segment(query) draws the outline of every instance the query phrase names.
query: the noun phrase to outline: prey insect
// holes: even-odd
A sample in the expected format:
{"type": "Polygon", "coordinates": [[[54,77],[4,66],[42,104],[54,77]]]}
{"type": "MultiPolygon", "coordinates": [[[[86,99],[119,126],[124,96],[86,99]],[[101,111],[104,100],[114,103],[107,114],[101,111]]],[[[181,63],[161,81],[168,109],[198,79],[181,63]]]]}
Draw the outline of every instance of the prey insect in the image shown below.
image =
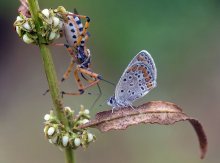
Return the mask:
{"type": "Polygon", "coordinates": [[[133,108],[132,103],[138,99],[142,98],[154,88],[157,86],[157,71],[156,66],[152,57],[146,50],[142,50],[132,59],[127,67],[124,71],[117,85],[116,84],[115,94],[108,99],[107,104],[111,106],[112,106],[112,113],[115,108],[119,109],[129,106],[133,108]]]}

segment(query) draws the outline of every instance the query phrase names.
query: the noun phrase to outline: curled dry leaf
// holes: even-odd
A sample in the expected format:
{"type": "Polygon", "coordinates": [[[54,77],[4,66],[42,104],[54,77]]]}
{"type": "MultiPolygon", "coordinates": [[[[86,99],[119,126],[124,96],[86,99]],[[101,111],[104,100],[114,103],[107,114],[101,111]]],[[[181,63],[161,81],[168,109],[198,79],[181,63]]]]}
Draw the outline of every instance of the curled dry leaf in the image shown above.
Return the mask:
{"type": "Polygon", "coordinates": [[[204,131],[202,126],[199,121],[186,115],[187,114],[183,113],[181,108],[174,104],[169,102],[157,101],[151,101],[135,108],[135,109],[130,108],[130,107],[117,110],[114,110],[113,114],[111,110],[105,111],[97,113],[95,119],[90,121],[89,122],[85,124],[80,126],[80,128],[84,128],[91,127],[96,128],[103,132],[106,132],[110,130],[121,130],[125,129],[130,126],[133,125],[144,123],[156,124],[165,125],[170,125],[180,121],[189,121],[195,130],[197,134],[199,140],[201,152],[201,159],[203,159],[206,153],[207,149],[207,139],[204,131]]]}
{"type": "Polygon", "coordinates": [[[20,0],[21,4],[18,9],[18,13],[21,13],[25,16],[29,18],[31,17],[30,10],[29,12],[29,7],[27,1],[28,0],[20,0]]]}

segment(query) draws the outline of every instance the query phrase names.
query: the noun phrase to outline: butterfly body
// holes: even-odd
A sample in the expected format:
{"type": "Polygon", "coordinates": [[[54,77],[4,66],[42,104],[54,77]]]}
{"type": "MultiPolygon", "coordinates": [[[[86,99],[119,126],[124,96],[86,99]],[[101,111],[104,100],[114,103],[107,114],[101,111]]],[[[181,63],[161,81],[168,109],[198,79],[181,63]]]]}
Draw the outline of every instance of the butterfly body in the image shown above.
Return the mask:
{"type": "Polygon", "coordinates": [[[156,67],[153,59],[149,53],[145,50],[143,50],[137,54],[131,61],[123,73],[116,87],[114,96],[110,97],[110,98],[107,103],[114,108],[119,108],[123,107],[132,106],[132,103],[136,100],[144,96],[152,89],[156,87],[157,83],[156,84],[157,72],[156,67]]]}

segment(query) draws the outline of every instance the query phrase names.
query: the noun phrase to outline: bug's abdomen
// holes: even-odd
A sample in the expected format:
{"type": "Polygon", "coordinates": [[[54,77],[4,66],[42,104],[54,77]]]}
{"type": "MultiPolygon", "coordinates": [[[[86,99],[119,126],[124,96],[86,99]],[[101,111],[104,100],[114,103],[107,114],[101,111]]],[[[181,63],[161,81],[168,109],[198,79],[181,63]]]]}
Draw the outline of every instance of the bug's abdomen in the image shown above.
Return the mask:
{"type": "Polygon", "coordinates": [[[78,18],[80,17],[74,16],[68,16],[68,20],[67,23],[64,23],[64,32],[67,43],[71,46],[73,46],[77,41],[77,40],[82,33],[83,29],[83,25],[80,19],[78,18]]]}

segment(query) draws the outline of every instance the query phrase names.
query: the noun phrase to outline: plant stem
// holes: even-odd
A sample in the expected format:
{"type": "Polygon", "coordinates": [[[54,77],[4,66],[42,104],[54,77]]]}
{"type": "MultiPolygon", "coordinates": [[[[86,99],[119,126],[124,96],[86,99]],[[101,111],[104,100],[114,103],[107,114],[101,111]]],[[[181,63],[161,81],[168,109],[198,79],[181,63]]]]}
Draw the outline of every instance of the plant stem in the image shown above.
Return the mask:
{"type": "MultiPolygon", "coordinates": [[[[53,62],[52,56],[49,49],[46,45],[41,42],[43,42],[43,38],[39,33],[38,35],[38,42],[45,71],[49,87],[50,92],[52,99],[56,112],[56,114],[59,120],[67,127],[69,127],[68,124],[68,122],[64,115],[63,111],[63,107],[62,100],[60,95],[60,91],[58,86],[57,77],[55,69],[53,62]]],[[[28,0],[29,8],[30,11],[36,27],[37,32],[40,33],[40,29],[42,25],[42,21],[39,19],[38,14],[38,13],[40,10],[38,3],[38,0],[28,0]]],[[[67,148],[69,149],[65,149],[65,151],[66,163],[74,163],[74,156],[72,150],[73,149],[67,148]]]]}

